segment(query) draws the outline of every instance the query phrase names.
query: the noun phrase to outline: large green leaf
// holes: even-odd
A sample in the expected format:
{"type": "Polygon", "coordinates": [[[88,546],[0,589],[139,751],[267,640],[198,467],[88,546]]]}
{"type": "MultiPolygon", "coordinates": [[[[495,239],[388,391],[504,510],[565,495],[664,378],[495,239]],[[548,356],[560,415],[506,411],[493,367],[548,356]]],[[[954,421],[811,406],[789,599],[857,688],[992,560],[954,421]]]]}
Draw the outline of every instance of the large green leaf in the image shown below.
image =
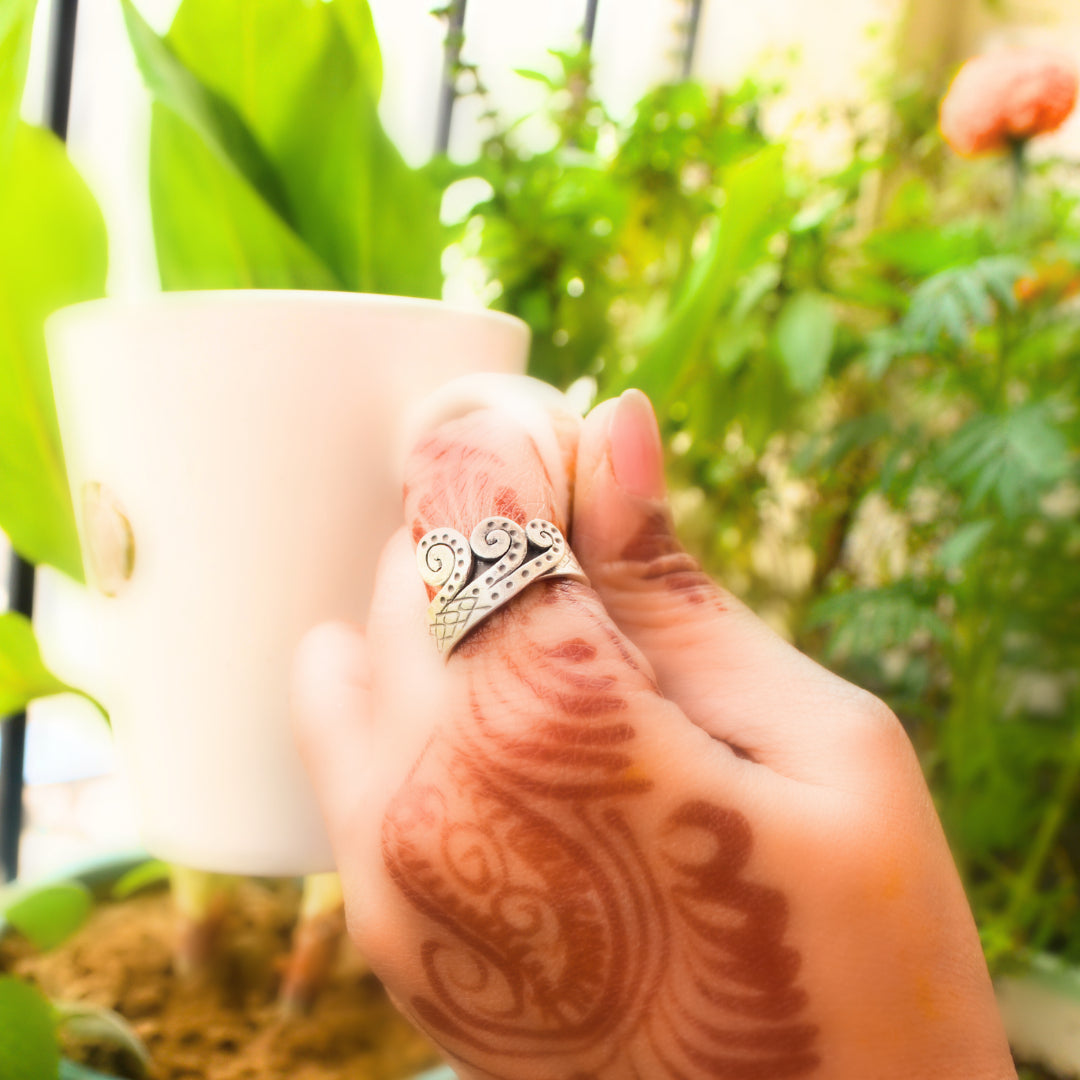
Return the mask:
{"type": "MultiPolygon", "coordinates": [[[[140,71],[154,98],[184,120],[223,165],[237,170],[281,216],[288,218],[287,202],[279,176],[247,126],[230,103],[205,85],[176,58],[169,47],[144,20],[130,0],[121,0],[128,33],[140,71]]],[[[221,8],[234,8],[232,4],[221,4],[221,8]]]]}
{"type": "Polygon", "coordinates": [[[244,177],[223,162],[187,123],[164,105],[154,104],[152,121],[150,190],[157,257],[164,289],[282,288],[335,289],[342,287],[333,274],[289,227],[244,177]]]}
{"type": "Polygon", "coordinates": [[[17,613],[0,614],[0,720],[22,710],[32,700],[61,693],[78,692],[50,672],[43,662],[30,620],[17,613]]]}
{"type": "Polygon", "coordinates": [[[49,1002],[37,989],[11,976],[0,976],[0,1076],[7,1080],[51,1080],[58,1075],[60,1057],[55,1018],[49,1002]]]}
{"type": "Polygon", "coordinates": [[[441,295],[441,252],[446,237],[439,221],[440,193],[424,172],[408,167],[383,129],[376,110],[382,67],[368,5],[359,0],[311,3],[300,0],[242,0],[224,5],[217,0],[184,0],[168,36],[169,45],[199,79],[232,104],[269,155],[283,181],[296,230],[347,289],[435,297],[441,295]]]}
{"type": "Polygon", "coordinates": [[[797,392],[809,394],[819,389],[825,377],[834,346],[836,333],[836,318],[831,301],[823,293],[807,290],[795,294],[787,300],[778,318],[775,331],[777,350],[790,386],[797,392]]]}
{"type": "Polygon", "coordinates": [[[382,58],[367,0],[334,0],[317,4],[296,0],[231,0],[227,4],[210,0],[186,0],[179,7],[167,39],[196,77],[235,105],[262,139],[286,121],[290,99],[303,90],[313,64],[326,52],[328,42],[343,32],[371,98],[378,102],[382,86],[382,58]],[[267,67],[267,61],[277,61],[281,66],[267,67]]]}
{"type": "Polygon", "coordinates": [[[57,308],[104,294],[107,246],[104,222],[93,197],[68,160],[62,143],[48,132],[19,123],[8,164],[0,163],[0,448],[0,525],[16,549],[30,561],[49,563],[81,581],[82,567],[61,449],[44,344],[43,320],[57,308]]]}
{"type": "Polygon", "coordinates": [[[5,0],[0,5],[0,169],[10,154],[15,135],[30,49],[36,0],[5,0]]]}
{"type": "Polygon", "coordinates": [[[8,896],[0,898],[0,913],[6,922],[30,941],[37,949],[46,950],[54,948],[63,943],[84,924],[93,906],[93,897],[85,885],[75,881],[61,882],[27,890],[16,890],[8,896]]]}
{"type": "Polygon", "coordinates": [[[630,379],[658,402],[666,399],[670,381],[676,372],[699,362],[724,307],[735,297],[738,280],[764,256],[769,238],[782,226],[786,212],[784,197],[783,147],[774,146],[732,167],[726,179],[724,207],[708,248],[687,279],[663,325],[646,348],[630,379]]]}

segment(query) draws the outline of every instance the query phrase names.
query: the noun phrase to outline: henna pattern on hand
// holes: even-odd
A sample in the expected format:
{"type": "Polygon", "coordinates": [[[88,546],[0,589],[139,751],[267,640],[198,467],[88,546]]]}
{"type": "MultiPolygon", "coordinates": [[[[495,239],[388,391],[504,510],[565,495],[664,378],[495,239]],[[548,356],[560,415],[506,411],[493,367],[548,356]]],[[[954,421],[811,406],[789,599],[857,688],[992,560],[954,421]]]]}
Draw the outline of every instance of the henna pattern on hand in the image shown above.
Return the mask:
{"type": "Polygon", "coordinates": [[[684,550],[675,535],[670,517],[666,510],[658,510],[645,516],[638,531],[630,538],[620,554],[630,572],[643,580],[661,580],[664,586],[671,591],[681,593],[688,602],[695,604],[713,603],[721,605],[720,597],[712,581],[702,570],[695,559],[684,550]]]}
{"type": "Polygon", "coordinates": [[[486,1075],[505,1077],[545,1062],[552,1080],[613,1080],[624,1077],[675,1080],[769,1080],[805,1076],[818,1068],[817,1028],[804,1019],[807,997],[796,981],[801,956],[784,942],[789,910],[784,894],[745,876],[754,838],[744,815],[705,799],[663,800],[642,759],[632,715],[633,695],[653,689],[589,595],[567,584],[546,590],[515,623],[513,655],[474,654],[469,672],[469,713],[448,733],[436,735],[389,809],[383,825],[384,862],[393,881],[424,921],[420,958],[426,985],[407,1002],[412,1015],[452,1054],[486,1075]],[[591,623],[579,638],[554,639],[567,614],[549,603],[553,596],[591,623]]]}

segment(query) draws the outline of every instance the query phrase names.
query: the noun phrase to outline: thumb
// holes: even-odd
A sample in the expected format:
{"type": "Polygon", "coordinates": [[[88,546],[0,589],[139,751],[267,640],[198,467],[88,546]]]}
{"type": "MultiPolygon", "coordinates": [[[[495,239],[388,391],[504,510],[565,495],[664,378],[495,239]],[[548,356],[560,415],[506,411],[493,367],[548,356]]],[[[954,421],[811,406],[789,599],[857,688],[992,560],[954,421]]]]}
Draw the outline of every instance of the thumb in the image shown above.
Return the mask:
{"type": "Polygon", "coordinates": [[[579,444],[572,536],[576,554],[614,620],[650,661],[664,693],[704,730],[779,773],[811,782],[832,783],[847,768],[861,775],[865,764],[854,751],[846,757],[837,747],[860,745],[846,736],[872,708],[869,695],[855,689],[796,650],[737,599],[711,581],[678,542],[667,502],[659,431],[647,396],[634,389],[594,410],[584,422],[579,444]]]}

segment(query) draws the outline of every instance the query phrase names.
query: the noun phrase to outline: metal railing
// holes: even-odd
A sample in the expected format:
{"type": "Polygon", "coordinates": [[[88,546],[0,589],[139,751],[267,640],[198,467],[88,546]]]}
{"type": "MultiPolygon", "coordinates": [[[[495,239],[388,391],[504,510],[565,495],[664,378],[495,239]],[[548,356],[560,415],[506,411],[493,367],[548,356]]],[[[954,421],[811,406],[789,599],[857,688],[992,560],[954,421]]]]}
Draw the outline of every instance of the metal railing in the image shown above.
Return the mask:
{"type": "MultiPolygon", "coordinates": [[[[0,724],[0,875],[6,882],[14,879],[18,873],[20,836],[22,831],[26,724],[26,715],[23,711],[0,724]]],[[[66,141],[74,67],[78,0],[55,0],[48,49],[46,110],[47,124],[57,136],[66,141]]],[[[435,153],[445,154],[449,148],[455,104],[458,96],[457,83],[465,32],[467,0],[451,0],[446,10],[447,24],[437,111],[435,153]]],[[[15,554],[11,558],[9,608],[29,618],[33,617],[35,582],[34,567],[15,554]]],[[[689,10],[682,28],[681,69],[684,79],[692,74],[704,0],[683,0],[689,10]]],[[[595,38],[599,0],[586,0],[581,33],[584,44],[591,48],[595,38]]]]}

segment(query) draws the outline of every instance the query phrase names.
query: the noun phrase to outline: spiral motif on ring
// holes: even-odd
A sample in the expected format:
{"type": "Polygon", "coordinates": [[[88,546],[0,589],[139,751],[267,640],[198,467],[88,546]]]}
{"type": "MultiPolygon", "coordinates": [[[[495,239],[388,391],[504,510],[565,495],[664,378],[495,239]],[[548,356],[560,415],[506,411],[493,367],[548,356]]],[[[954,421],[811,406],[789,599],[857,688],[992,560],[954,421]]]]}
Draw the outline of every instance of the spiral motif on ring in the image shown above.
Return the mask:
{"type": "Polygon", "coordinates": [[[463,536],[454,530],[434,530],[422,539],[417,550],[419,570],[425,583],[432,587],[455,593],[467,579],[472,567],[472,554],[469,545],[463,536]]]}
{"type": "Polygon", "coordinates": [[[524,528],[506,517],[491,517],[478,522],[468,541],[462,534],[450,528],[434,529],[423,537],[417,547],[418,566],[425,583],[438,590],[428,609],[429,625],[439,651],[446,657],[473,627],[535,581],[551,575],[587,581],[556,525],[541,518],[530,520],[524,528]]]}

